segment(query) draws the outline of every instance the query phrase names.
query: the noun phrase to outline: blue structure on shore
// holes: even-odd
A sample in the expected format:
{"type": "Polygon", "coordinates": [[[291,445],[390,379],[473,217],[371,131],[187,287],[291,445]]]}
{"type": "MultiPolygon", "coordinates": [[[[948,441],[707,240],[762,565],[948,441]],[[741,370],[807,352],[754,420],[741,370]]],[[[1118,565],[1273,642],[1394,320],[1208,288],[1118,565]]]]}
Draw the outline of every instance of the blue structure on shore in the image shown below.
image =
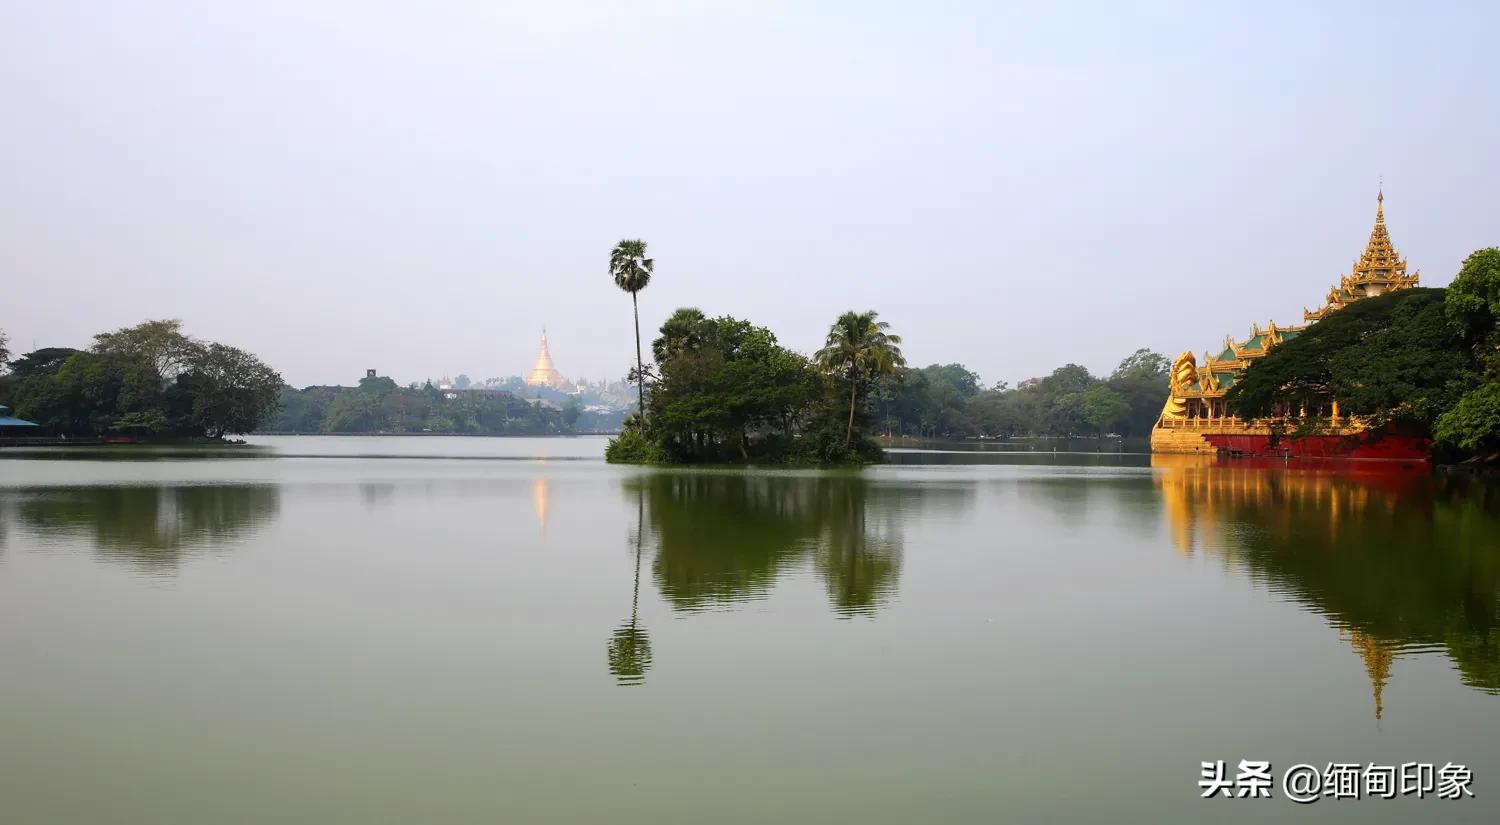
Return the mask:
{"type": "Polygon", "coordinates": [[[0,405],[0,435],[12,435],[31,434],[25,428],[37,428],[39,424],[11,416],[11,409],[6,406],[0,405]]]}

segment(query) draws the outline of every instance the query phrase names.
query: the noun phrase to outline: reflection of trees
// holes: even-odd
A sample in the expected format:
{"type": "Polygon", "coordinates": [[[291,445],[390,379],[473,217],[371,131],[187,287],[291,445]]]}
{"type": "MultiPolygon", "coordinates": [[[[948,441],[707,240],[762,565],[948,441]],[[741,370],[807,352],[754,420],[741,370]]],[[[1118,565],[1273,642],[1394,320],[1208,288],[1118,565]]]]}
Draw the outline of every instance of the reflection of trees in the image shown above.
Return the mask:
{"type": "Polygon", "coordinates": [[[806,478],[790,479],[760,474],[684,473],[655,473],[633,480],[649,503],[649,525],[658,542],[652,570],[662,595],[678,610],[693,610],[765,596],[780,569],[799,559],[822,527],[813,516],[812,487],[806,478]]]}
{"type": "Polygon", "coordinates": [[[764,597],[777,578],[792,569],[810,564],[823,579],[834,609],[839,615],[871,614],[894,593],[899,573],[902,548],[898,516],[907,509],[902,497],[920,497],[939,489],[958,495],[963,488],[901,489],[874,484],[859,474],[827,474],[679,472],[642,475],[626,483],[645,494],[648,524],[658,544],[652,568],[660,592],[676,610],[693,611],[764,597]]]}
{"type": "Polygon", "coordinates": [[[638,517],[637,528],[635,532],[635,559],[632,613],[629,621],[614,631],[608,644],[607,654],[610,672],[621,685],[640,684],[651,665],[651,651],[649,638],[644,628],[638,626],[638,615],[640,572],[644,541],[644,492],[637,490],[638,517]]]}
{"type": "Polygon", "coordinates": [[[1331,618],[1365,661],[1380,712],[1381,692],[1393,661],[1405,647],[1441,645],[1458,668],[1465,685],[1500,693],[1500,519],[1489,491],[1466,478],[1432,477],[1427,471],[1362,465],[1354,471],[1261,467],[1250,461],[1184,463],[1172,459],[1161,461],[1157,481],[1167,506],[1169,526],[1180,553],[1221,551],[1227,562],[1241,566],[1274,589],[1331,618]]]}
{"type": "Polygon", "coordinates": [[[45,538],[88,538],[101,554],[151,568],[174,568],[182,553],[227,544],[260,527],[275,517],[279,507],[279,489],[271,485],[199,485],[170,487],[128,486],[69,488],[41,491],[22,498],[14,509],[21,523],[35,535],[45,538]]]}
{"type": "Polygon", "coordinates": [[[902,546],[895,519],[888,519],[875,528],[869,523],[868,484],[829,485],[819,491],[823,528],[816,552],[816,566],[822,576],[834,610],[841,616],[870,615],[893,594],[900,568],[902,546]]]}

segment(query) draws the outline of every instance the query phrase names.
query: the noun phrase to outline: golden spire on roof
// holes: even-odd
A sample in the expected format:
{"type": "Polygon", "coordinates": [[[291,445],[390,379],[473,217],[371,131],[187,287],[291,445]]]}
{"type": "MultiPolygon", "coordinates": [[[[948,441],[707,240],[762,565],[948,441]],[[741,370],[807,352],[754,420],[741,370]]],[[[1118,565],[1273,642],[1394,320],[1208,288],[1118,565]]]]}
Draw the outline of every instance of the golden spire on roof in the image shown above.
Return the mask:
{"type": "Polygon", "coordinates": [[[1355,262],[1347,275],[1341,275],[1337,286],[1331,289],[1327,297],[1325,306],[1315,311],[1304,311],[1304,319],[1310,321],[1318,320],[1335,310],[1360,299],[1377,295],[1390,290],[1410,287],[1419,285],[1420,272],[1408,274],[1406,261],[1395,250],[1384,221],[1383,208],[1383,182],[1377,193],[1377,214],[1365,250],[1355,262]]]}

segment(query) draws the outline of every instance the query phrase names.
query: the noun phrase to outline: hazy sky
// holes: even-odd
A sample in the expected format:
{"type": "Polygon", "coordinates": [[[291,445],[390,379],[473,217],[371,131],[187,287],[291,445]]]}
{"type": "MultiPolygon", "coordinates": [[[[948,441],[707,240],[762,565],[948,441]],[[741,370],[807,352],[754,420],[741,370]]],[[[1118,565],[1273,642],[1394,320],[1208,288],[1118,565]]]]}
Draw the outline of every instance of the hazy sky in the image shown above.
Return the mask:
{"type": "Polygon", "coordinates": [[[1466,253],[1500,241],[1500,72],[1493,53],[1500,3],[1113,4],[684,2],[260,2],[249,4],[11,0],[0,5],[0,323],[18,352],[36,345],[86,345],[92,333],[154,317],[181,317],[191,333],[256,351],[294,384],[354,382],[370,366],[403,382],[463,372],[477,379],[526,371],[545,324],[558,368],[567,376],[622,377],[634,355],[629,300],[607,277],[607,251],[621,237],[644,237],[657,261],[656,279],[640,296],[645,339],[675,307],[690,305],[767,325],[789,346],[811,352],[841,310],[875,308],[904,336],[912,363],[963,361],[989,381],[1017,381],[1072,360],[1104,373],[1136,347],[1203,352],[1258,321],[1298,322],[1364,247],[1382,174],[1391,236],[1428,285],[1446,285],[1466,253]]]}

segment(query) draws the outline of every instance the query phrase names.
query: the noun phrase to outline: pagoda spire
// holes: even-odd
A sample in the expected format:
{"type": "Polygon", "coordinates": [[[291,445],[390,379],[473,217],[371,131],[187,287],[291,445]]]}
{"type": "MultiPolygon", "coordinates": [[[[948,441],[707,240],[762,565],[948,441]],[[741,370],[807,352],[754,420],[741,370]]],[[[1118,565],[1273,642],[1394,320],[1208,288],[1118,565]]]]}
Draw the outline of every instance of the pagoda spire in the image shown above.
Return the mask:
{"type": "Polygon", "coordinates": [[[1402,289],[1417,286],[1420,282],[1420,272],[1407,273],[1407,263],[1395,249],[1384,221],[1383,206],[1383,180],[1377,191],[1377,213],[1365,250],[1354,262],[1348,274],[1340,276],[1338,283],[1328,294],[1326,306],[1314,311],[1304,311],[1304,320],[1316,321],[1343,306],[1366,297],[1371,297],[1395,289],[1402,289]]]}
{"type": "Polygon", "coordinates": [[[544,386],[557,389],[563,386],[566,382],[553,365],[544,328],[543,327],[537,359],[532,369],[524,379],[527,385],[538,387],[544,386]]]}

